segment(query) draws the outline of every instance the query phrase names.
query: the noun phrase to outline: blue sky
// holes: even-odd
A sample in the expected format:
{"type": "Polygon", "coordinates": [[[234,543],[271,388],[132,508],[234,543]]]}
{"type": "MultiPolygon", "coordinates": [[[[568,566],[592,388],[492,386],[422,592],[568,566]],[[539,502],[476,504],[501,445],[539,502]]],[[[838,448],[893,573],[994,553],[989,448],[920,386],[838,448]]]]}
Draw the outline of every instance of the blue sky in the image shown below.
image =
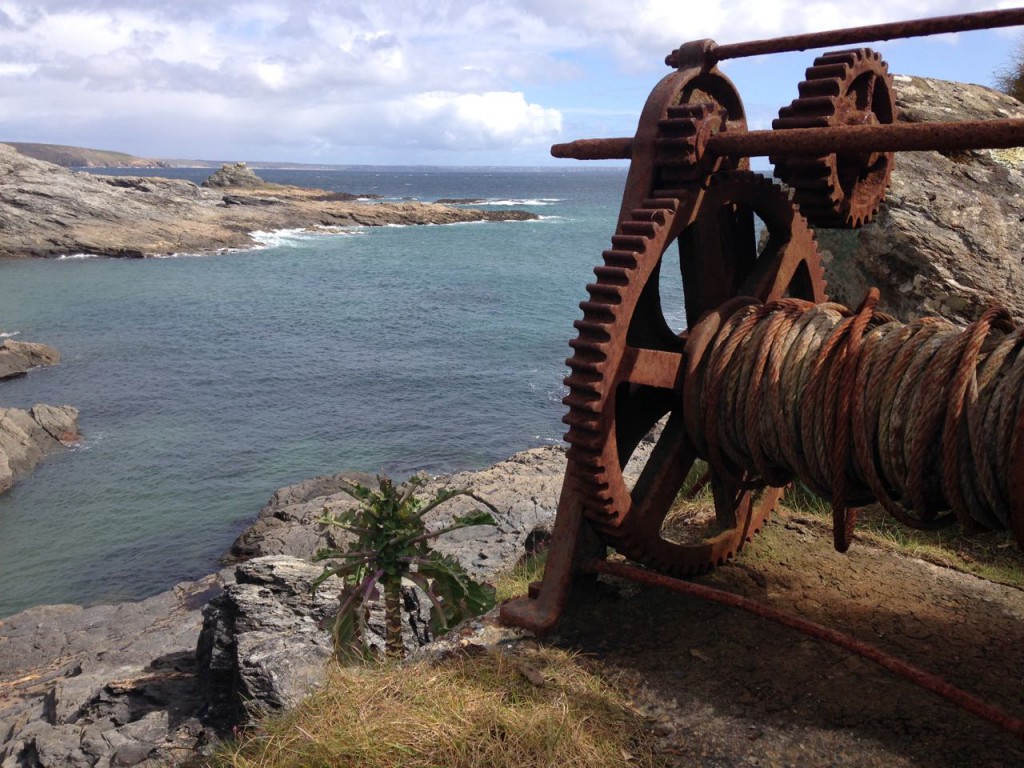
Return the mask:
{"type": "MultiPolygon", "coordinates": [[[[1015,3],[902,0],[860,5],[828,0],[507,0],[0,0],[0,140],[81,145],[161,158],[236,159],[344,164],[552,165],[548,146],[575,138],[631,135],[648,92],[665,73],[664,56],[683,41],[708,37],[722,43],[922,17],[1013,7],[1015,3]]],[[[991,84],[1024,39],[1024,28],[876,43],[892,72],[991,84]]],[[[815,52],[722,62],[721,68],[739,88],[751,128],[767,128],[780,107],[788,104],[815,52]]]]}

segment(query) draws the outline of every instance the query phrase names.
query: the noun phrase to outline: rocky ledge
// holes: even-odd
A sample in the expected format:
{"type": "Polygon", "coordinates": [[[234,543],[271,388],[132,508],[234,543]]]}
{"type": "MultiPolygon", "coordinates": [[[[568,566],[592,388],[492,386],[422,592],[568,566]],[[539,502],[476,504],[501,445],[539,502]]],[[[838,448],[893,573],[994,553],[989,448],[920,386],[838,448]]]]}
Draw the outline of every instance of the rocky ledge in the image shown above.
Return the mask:
{"type": "Polygon", "coordinates": [[[60,352],[55,348],[44,344],[25,342],[18,342],[6,338],[0,346],[0,381],[26,375],[31,368],[58,364],[60,360],[60,352]]]}
{"type": "Polygon", "coordinates": [[[0,257],[52,257],[73,254],[131,257],[179,253],[202,253],[255,246],[251,232],[277,229],[458,223],[462,222],[535,219],[537,215],[520,210],[488,211],[414,202],[376,203],[345,201],[344,196],[322,190],[259,183],[242,186],[202,187],[187,181],[145,177],[103,176],[69,170],[19,154],[9,146],[0,144],[0,257]]]}
{"type": "MultiPolygon", "coordinates": [[[[78,410],[67,405],[57,407],[43,404],[37,404],[30,409],[0,408],[0,495],[10,489],[17,478],[30,472],[44,456],[80,441],[77,422],[78,410]]],[[[56,348],[40,343],[21,342],[5,339],[0,346],[0,381],[26,375],[30,369],[41,366],[56,365],[60,360],[60,353],[56,348]]]]}
{"type": "Polygon", "coordinates": [[[62,447],[73,445],[80,441],[77,422],[78,410],[70,405],[56,406],[37,404],[30,409],[0,408],[0,494],[9,490],[17,478],[28,473],[47,455],[57,451],[62,447]]]}

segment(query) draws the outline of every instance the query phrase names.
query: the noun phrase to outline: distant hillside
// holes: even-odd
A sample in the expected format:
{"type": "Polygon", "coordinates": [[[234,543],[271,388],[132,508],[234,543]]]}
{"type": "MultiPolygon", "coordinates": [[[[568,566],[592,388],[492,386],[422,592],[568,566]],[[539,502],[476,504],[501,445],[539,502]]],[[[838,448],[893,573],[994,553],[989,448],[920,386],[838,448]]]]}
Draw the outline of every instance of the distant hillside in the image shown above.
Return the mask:
{"type": "Polygon", "coordinates": [[[60,145],[14,142],[4,142],[21,154],[32,158],[56,164],[65,167],[124,167],[147,168],[172,167],[164,161],[137,157],[126,153],[60,145]]]}

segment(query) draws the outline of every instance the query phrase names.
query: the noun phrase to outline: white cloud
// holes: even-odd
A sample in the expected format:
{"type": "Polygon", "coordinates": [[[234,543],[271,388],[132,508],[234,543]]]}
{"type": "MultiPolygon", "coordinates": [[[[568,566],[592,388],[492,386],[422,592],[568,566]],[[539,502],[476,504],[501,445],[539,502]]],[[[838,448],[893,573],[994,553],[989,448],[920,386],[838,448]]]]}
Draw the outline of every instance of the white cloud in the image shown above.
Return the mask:
{"type": "Polygon", "coordinates": [[[80,141],[78,135],[123,137],[125,123],[152,126],[150,135],[136,133],[131,150],[156,154],[177,145],[177,155],[196,154],[208,137],[256,148],[409,146],[452,149],[538,147],[560,137],[564,113],[622,109],[602,98],[603,83],[588,82],[582,59],[599,60],[606,72],[660,74],[664,55],[685,40],[711,36],[722,43],[842,26],[989,9],[992,3],[957,0],[901,0],[858,6],[852,18],[849,3],[833,0],[565,0],[375,0],[218,0],[5,0],[0,6],[1,139],[80,141]],[[591,103],[553,97],[556,85],[594,92],[591,103]]]}

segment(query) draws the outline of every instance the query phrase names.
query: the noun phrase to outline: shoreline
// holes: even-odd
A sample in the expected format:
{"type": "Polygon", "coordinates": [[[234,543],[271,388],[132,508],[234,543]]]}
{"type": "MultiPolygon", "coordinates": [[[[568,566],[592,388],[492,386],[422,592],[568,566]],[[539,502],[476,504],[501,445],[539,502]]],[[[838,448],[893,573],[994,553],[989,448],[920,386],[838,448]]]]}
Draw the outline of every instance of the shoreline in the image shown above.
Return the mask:
{"type": "Polygon", "coordinates": [[[538,214],[520,210],[489,210],[408,201],[390,202],[339,199],[345,196],[320,189],[270,184],[251,173],[252,182],[232,180],[227,186],[201,186],[189,181],[152,176],[112,176],[75,171],[24,156],[4,144],[0,146],[0,214],[7,223],[0,241],[0,259],[80,257],[86,255],[119,258],[143,258],[176,254],[214,255],[225,250],[249,250],[258,245],[253,232],[293,229],[315,231],[320,228],[444,224],[499,221],[539,220],[538,214]]]}

